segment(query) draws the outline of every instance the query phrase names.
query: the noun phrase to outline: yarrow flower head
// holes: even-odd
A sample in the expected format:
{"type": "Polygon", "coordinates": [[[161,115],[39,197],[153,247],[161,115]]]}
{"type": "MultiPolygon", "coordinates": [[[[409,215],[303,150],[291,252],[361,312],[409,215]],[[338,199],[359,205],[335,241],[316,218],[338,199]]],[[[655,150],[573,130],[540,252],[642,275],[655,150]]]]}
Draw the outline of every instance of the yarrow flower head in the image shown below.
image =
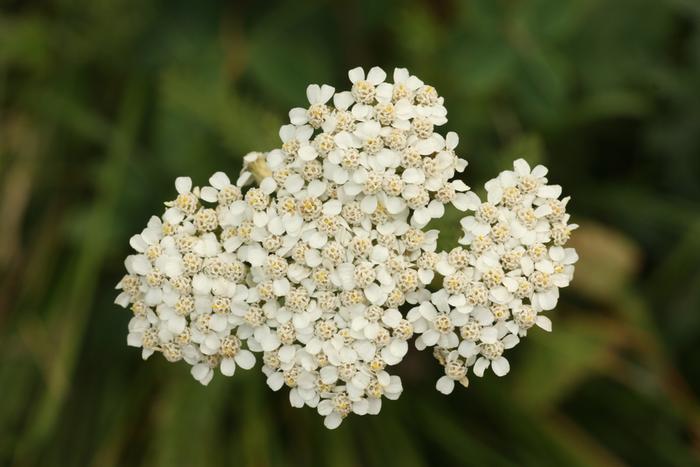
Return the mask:
{"type": "Polygon", "coordinates": [[[280,128],[281,148],[249,154],[235,184],[222,172],[215,173],[204,188],[193,187],[189,177],[176,179],[177,198],[130,243],[137,253],[128,257],[117,303],[135,312],[129,324],[128,344],[142,348],[143,359],[158,351],[170,361],[184,360],[192,366],[192,376],[207,385],[217,368],[230,377],[238,365],[247,369],[254,365],[253,353],[260,353],[268,386],[274,390],[287,386],[291,405],[315,407],[329,429],[337,427],[348,414],[377,414],[384,398],[397,399],[403,390],[399,376],[390,372],[405,356],[415,333],[417,348],[431,347],[445,371],[436,388],[450,393],[456,381],[466,386],[469,366],[480,377],[489,365],[500,376],[510,369],[503,350],[514,346],[533,324],[549,330],[550,320],[539,313],[555,307],[559,289],[571,280],[576,253],[563,247],[575,225],[569,224],[560,187],[547,185],[546,169],[516,160],[514,171],[504,172],[486,185],[488,196],[484,202],[456,177],[468,163],[456,155],[457,135],[451,131],[444,136],[436,130],[447,122],[445,104],[435,89],[403,69],[395,69],[392,83],[377,66],[366,73],[361,67],[349,71],[350,90],[338,92],[328,84],[307,87],[308,106],[290,110],[290,123],[280,128]],[[448,252],[436,252],[438,231],[424,229],[431,220],[442,216],[447,205],[472,213],[462,220],[462,245],[448,252]],[[428,290],[437,272],[443,278],[440,290],[428,290]]]}
{"type": "Polygon", "coordinates": [[[375,67],[365,76],[361,68],[350,71],[352,90],[338,93],[328,85],[312,85],[306,90],[310,106],[290,111],[291,124],[281,127],[282,148],[248,161],[248,167],[258,164],[267,168],[259,186],[274,190],[279,217],[270,223],[294,227],[287,232],[294,245],[280,254],[270,251],[264,266],[251,269],[265,315],[275,318],[255,333],[259,346],[266,354],[263,369],[273,390],[288,385],[292,405],[317,407],[329,427],[335,427],[348,413],[378,413],[382,397],[397,398],[401,391],[400,379],[386,371],[404,358],[414,329],[398,309],[405,303],[414,304],[430,296],[426,287],[433,278],[437,232],[421,230],[431,218],[441,216],[447,202],[466,208],[468,187],[459,181],[449,182],[456,171],[462,171],[467,164],[453,153],[458,140],[453,132],[444,139],[432,129],[446,121],[441,98],[415,100],[424,83],[400,69],[394,75],[400,79],[396,94],[383,71],[375,67]],[[401,163],[407,156],[411,165],[401,163]]]}
{"type": "Polygon", "coordinates": [[[468,187],[459,180],[451,181],[455,174],[464,170],[467,163],[454,153],[459,139],[454,131],[442,136],[435,128],[447,122],[443,101],[432,86],[428,86],[404,69],[395,69],[393,83],[387,82],[386,72],[375,66],[366,75],[362,67],[350,70],[351,91],[336,92],[332,86],[310,85],[307,91],[310,107],[290,110],[290,125],[281,127],[282,150],[270,153],[267,161],[280,194],[288,193],[294,197],[307,184],[314,182],[331,188],[339,203],[358,207],[363,218],[379,226],[386,217],[405,218],[413,227],[422,228],[432,219],[443,216],[444,205],[450,203],[462,210],[466,209],[468,187]]]}
{"type": "Polygon", "coordinates": [[[482,202],[477,195],[470,193],[470,215],[460,220],[464,235],[459,242],[466,247],[457,247],[449,252],[441,252],[435,270],[443,276],[443,286],[427,301],[409,311],[408,317],[419,337],[415,340],[418,348],[435,347],[434,354],[446,371],[437,384],[437,390],[450,394],[456,380],[466,386],[468,368],[481,377],[489,366],[497,376],[504,376],[511,368],[503,352],[517,345],[531,327],[536,326],[551,332],[551,320],[542,313],[554,309],[559,297],[559,289],[568,285],[573,276],[574,264],[578,258],[574,249],[564,247],[576,225],[569,223],[569,216],[565,210],[569,198],[559,199],[562,189],[557,185],[547,185],[546,168],[538,166],[531,170],[526,161],[520,159],[514,162],[514,171],[504,171],[496,178],[486,183],[487,198],[482,202]]]}
{"type": "Polygon", "coordinates": [[[206,385],[212,378],[217,367],[225,375],[232,375],[238,365],[247,370],[256,363],[253,354],[242,345],[232,318],[234,309],[246,302],[249,290],[245,282],[249,267],[242,262],[237,249],[249,239],[239,237],[237,230],[246,224],[252,210],[242,198],[240,189],[230,184],[227,176],[220,172],[210,178],[211,187],[193,188],[190,178],[180,177],[176,182],[178,197],[173,201],[166,203],[167,208],[162,217],[153,216],[144,230],[131,238],[130,242],[137,254],[127,257],[125,264],[128,273],[116,287],[122,290],[115,302],[124,307],[130,307],[134,315],[129,323],[128,344],[142,348],[142,356],[145,360],[155,352],[161,352],[168,361],[174,362],[183,360],[192,366],[191,372],[194,378],[206,385]]]}

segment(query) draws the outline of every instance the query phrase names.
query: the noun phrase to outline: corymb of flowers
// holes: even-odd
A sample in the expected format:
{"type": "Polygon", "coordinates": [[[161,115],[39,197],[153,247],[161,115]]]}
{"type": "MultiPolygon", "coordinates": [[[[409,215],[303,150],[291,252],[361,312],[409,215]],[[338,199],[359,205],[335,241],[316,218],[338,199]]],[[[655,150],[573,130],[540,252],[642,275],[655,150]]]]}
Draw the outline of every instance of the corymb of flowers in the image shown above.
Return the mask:
{"type": "Polygon", "coordinates": [[[207,186],[195,187],[187,176],[176,179],[177,197],[129,242],[136,253],[127,257],[116,303],[133,311],[126,343],[141,348],[144,360],[159,351],[169,362],[186,361],[193,377],[206,386],[217,372],[231,377],[238,367],[251,370],[259,356],[268,386],[275,391],[287,386],[291,405],[315,407],[329,429],[336,428],[348,414],[379,414],[383,398],[398,399],[404,387],[392,368],[405,358],[411,339],[419,351],[429,347],[444,371],[435,388],[447,395],[457,382],[467,387],[470,372],[480,378],[489,367],[499,377],[510,371],[504,350],[512,348],[535,326],[550,332],[552,323],[543,313],[556,307],[560,288],[567,286],[573,275],[576,251],[565,246],[576,225],[570,223],[560,185],[548,185],[546,167],[531,167],[522,158],[485,185],[484,200],[454,175],[465,170],[467,162],[456,155],[457,133],[437,131],[448,120],[444,102],[435,89],[403,69],[395,69],[391,83],[383,70],[375,66],[366,73],[361,67],[349,71],[351,90],[339,92],[329,85],[310,85],[307,89],[308,106],[289,111],[290,124],[280,127],[281,148],[245,155],[243,169],[234,183],[223,171],[212,175],[207,186]],[[448,204],[463,212],[461,245],[449,251],[437,251],[438,230],[425,230],[430,220],[442,217],[448,204]]]}

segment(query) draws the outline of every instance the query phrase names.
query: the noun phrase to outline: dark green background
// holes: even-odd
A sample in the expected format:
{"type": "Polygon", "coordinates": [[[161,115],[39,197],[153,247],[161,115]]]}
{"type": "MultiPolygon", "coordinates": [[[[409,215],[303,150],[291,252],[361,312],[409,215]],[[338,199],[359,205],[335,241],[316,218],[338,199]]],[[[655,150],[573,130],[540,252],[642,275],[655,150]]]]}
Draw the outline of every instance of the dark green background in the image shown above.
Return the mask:
{"type": "MultiPolygon", "coordinates": [[[[197,466],[214,465],[387,466],[540,466],[697,465],[700,457],[700,3],[696,0],[370,1],[209,2],[125,0],[1,1],[0,26],[0,464],[27,466],[197,466]],[[500,380],[491,374],[446,397],[432,389],[440,371],[429,355],[412,351],[398,369],[406,388],[399,402],[386,402],[380,416],[351,417],[337,431],[327,431],[313,409],[291,409],[285,392],[269,392],[258,368],[230,379],[219,376],[205,389],[190,377],[186,364],[172,365],[158,357],[143,363],[137,350],[124,345],[129,313],[112,304],[131,236],[174,195],[173,178],[186,173],[202,184],[215,169],[237,173],[243,153],[278,147],[277,130],[290,107],[304,104],[307,83],[329,83],[347,89],[347,70],[358,65],[404,66],[439,90],[449,111],[448,129],[460,133],[459,153],[470,161],[464,180],[476,188],[520,156],[551,167],[551,180],[574,198],[569,207],[581,227],[572,240],[581,256],[574,281],[553,315],[554,333],[535,331],[510,355],[513,371],[500,380]]],[[[457,215],[451,211],[438,224],[443,249],[455,244],[457,215]]]]}

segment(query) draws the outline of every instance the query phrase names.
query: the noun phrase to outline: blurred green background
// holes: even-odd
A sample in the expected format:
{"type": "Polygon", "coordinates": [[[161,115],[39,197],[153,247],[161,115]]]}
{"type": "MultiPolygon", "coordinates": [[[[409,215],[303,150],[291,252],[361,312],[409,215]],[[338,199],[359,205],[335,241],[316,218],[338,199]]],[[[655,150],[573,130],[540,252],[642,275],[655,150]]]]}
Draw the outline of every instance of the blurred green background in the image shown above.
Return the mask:
{"type": "MultiPolygon", "coordinates": [[[[125,0],[0,1],[0,404],[0,464],[24,466],[365,466],[617,466],[622,465],[687,466],[700,464],[700,4],[697,0],[377,1],[204,2],[125,0]],[[173,179],[186,173],[202,184],[215,169],[237,173],[243,153],[278,147],[277,130],[290,107],[304,104],[307,83],[328,83],[348,89],[347,70],[358,65],[404,66],[439,90],[449,111],[448,129],[460,133],[459,153],[471,162],[464,179],[475,188],[520,156],[551,167],[551,179],[571,195],[574,220],[582,225],[572,240],[581,256],[574,281],[553,316],[554,333],[535,332],[511,354],[514,370],[503,379],[490,375],[446,398],[433,389],[440,370],[429,355],[412,351],[398,369],[406,388],[399,402],[386,402],[380,416],[350,417],[337,431],[327,431],[313,409],[291,409],[285,392],[269,392],[258,367],[229,379],[219,376],[205,389],[192,379],[185,364],[172,365],[157,357],[143,363],[137,349],[125,347],[129,313],[112,304],[131,236],[174,195],[173,179]]],[[[436,226],[448,232],[458,219],[453,212],[436,226]]],[[[446,233],[441,246],[452,247],[455,237],[446,233]]]]}

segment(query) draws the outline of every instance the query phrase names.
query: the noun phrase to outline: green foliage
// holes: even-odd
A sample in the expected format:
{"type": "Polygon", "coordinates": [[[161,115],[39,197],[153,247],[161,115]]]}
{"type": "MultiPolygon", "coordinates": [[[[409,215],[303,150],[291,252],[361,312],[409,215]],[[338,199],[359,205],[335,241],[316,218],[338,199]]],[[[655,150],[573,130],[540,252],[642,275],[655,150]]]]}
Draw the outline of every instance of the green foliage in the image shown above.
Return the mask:
{"type": "MultiPolygon", "coordinates": [[[[231,464],[256,466],[463,465],[485,466],[638,465],[688,466],[700,464],[700,164],[700,3],[690,0],[400,1],[253,3],[109,0],[12,1],[1,2],[0,28],[0,465],[182,466],[231,464]],[[278,146],[277,130],[290,107],[304,104],[306,83],[318,82],[347,87],[346,70],[358,65],[405,66],[439,90],[451,115],[448,128],[461,134],[459,152],[470,161],[464,180],[478,192],[480,184],[519,156],[549,165],[552,182],[563,184],[580,229],[572,238],[581,257],[574,282],[553,314],[554,334],[537,331],[513,352],[513,372],[506,377],[471,378],[471,386],[444,397],[432,389],[439,372],[430,356],[412,352],[399,369],[406,392],[397,402],[386,401],[380,417],[354,417],[330,433],[313,411],[290,408],[285,392],[271,393],[256,370],[200,388],[182,365],[171,365],[156,357],[144,363],[125,342],[128,313],[112,304],[130,238],[173,194],[173,178],[186,173],[201,183],[215,170],[237,173],[244,153],[278,146]]],[[[459,214],[451,210],[431,227],[441,229],[441,248],[457,245],[459,214]]]]}

